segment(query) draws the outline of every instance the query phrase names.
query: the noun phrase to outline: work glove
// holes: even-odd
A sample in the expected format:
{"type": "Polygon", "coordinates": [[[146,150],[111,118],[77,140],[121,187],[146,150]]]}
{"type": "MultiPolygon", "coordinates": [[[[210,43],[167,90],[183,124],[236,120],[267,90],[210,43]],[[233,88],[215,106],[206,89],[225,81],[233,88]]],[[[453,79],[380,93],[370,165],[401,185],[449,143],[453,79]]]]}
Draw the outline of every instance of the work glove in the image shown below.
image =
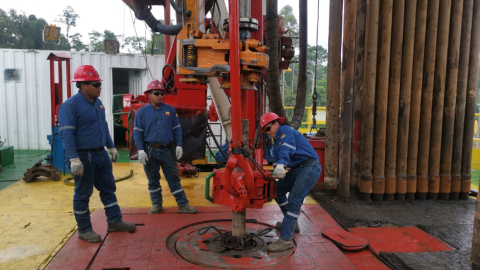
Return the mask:
{"type": "Polygon", "coordinates": [[[176,159],[178,160],[182,157],[183,153],[183,148],[179,146],[177,146],[176,149],[176,159]]]}
{"type": "Polygon", "coordinates": [[[149,160],[147,155],[144,150],[139,150],[138,153],[138,158],[139,162],[143,164],[144,165],[146,165],[146,162],[149,160]]]}
{"type": "Polygon", "coordinates": [[[284,178],[286,173],[285,170],[284,165],[282,164],[278,164],[274,170],[274,172],[273,173],[275,177],[279,179],[283,179],[284,178]]]}
{"type": "Polygon", "coordinates": [[[112,163],[116,163],[118,159],[118,153],[116,149],[117,148],[109,148],[109,152],[111,156],[111,159],[112,163]]]}
{"type": "Polygon", "coordinates": [[[72,158],[74,159],[70,159],[71,167],[71,171],[72,175],[83,176],[84,168],[83,164],[82,163],[79,158],[72,158]]]}

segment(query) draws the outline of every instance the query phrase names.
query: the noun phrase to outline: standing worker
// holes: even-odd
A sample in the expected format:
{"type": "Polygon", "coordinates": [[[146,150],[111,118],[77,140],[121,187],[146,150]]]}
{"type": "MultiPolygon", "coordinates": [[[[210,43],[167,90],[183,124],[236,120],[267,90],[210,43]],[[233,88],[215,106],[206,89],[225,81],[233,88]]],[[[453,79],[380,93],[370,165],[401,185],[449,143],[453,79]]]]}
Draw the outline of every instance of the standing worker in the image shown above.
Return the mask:
{"type": "Polygon", "coordinates": [[[321,167],[318,155],[304,136],[298,131],[289,126],[282,125],[285,119],[273,113],[269,112],[261,116],[261,130],[274,139],[273,148],[273,154],[275,159],[273,175],[280,180],[277,183],[277,197],[275,199],[281,210],[284,216],[283,221],[277,222],[276,228],[281,230],[280,237],[278,240],[268,246],[268,251],[273,252],[278,252],[290,249],[294,247],[293,240],[293,234],[300,231],[298,220],[303,202],[311,189],[320,177],[321,171],[321,167]],[[290,168],[287,174],[285,170],[286,166],[290,168]],[[289,195],[287,199],[287,192],[289,195]]]}
{"type": "Polygon", "coordinates": [[[178,174],[176,160],[180,159],[183,153],[182,144],[182,132],[180,122],[177,114],[175,110],[172,106],[163,103],[164,88],[159,80],[154,80],[149,83],[144,94],[149,96],[150,103],[142,107],[136,112],[133,132],[135,144],[138,150],[138,161],[144,165],[144,170],[149,181],[148,186],[152,203],[152,207],[147,214],[157,214],[163,210],[162,189],[160,183],[160,167],[161,167],[172,194],[175,198],[178,206],[178,213],[185,213],[194,214],[198,212],[197,208],[189,205],[188,200],[180,182],[178,174]]]}
{"type": "Polygon", "coordinates": [[[124,231],[133,232],[137,229],[134,223],[123,222],[121,213],[115,193],[116,187],[112,169],[112,162],[117,162],[118,154],[111,138],[105,116],[105,109],[99,98],[101,91],[101,80],[97,71],[91,65],[82,65],[75,70],[74,79],[70,82],[75,82],[79,92],[64,102],[59,109],[59,124],[60,136],[64,145],[65,151],[70,163],[70,168],[75,184],[73,203],[74,214],[77,224],[80,239],[95,243],[102,241],[101,236],[93,231],[90,219],[89,200],[93,192],[93,187],[99,190],[101,200],[105,208],[108,226],[107,232],[124,231]],[[109,150],[111,161],[105,149],[105,145],[109,150]]]}

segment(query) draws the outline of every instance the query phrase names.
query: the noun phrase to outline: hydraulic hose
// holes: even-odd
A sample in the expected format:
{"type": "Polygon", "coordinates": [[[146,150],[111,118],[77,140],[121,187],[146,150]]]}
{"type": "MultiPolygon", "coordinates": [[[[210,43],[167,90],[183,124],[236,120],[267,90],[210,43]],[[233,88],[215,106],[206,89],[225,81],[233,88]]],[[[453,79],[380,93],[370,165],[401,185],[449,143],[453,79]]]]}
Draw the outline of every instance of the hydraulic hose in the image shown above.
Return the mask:
{"type": "MultiPolygon", "coordinates": [[[[152,15],[151,11],[148,6],[144,4],[142,0],[132,0],[132,2],[135,12],[134,12],[137,19],[145,21],[152,31],[157,32],[168,35],[177,35],[183,27],[182,23],[175,25],[164,25],[152,15]]],[[[171,5],[175,7],[177,6],[171,5]]]]}
{"type": "Polygon", "coordinates": [[[209,124],[207,120],[207,126],[209,131],[212,136],[213,139],[220,152],[225,159],[226,160],[228,160],[227,156],[225,154],[221,148],[218,142],[215,137],[210,125],[209,124]]]}
{"type": "MultiPolygon", "coordinates": [[[[119,182],[125,180],[129,178],[133,175],[132,162],[130,162],[130,167],[131,167],[129,172],[130,173],[125,176],[113,179],[115,180],[115,182],[119,182]]],[[[69,181],[73,180],[73,176],[71,177],[65,178],[63,181],[65,185],[75,186],[75,183],[69,181]]]]}

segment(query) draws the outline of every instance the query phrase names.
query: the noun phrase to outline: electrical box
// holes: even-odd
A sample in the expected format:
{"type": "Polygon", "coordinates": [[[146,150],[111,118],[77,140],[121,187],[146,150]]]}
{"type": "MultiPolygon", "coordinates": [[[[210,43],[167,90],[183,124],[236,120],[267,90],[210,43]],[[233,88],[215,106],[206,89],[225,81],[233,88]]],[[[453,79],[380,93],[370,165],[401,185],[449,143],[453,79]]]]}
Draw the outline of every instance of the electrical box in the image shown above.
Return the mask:
{"type": "Polygon", "coordinates": [[[5,166],[11,163],[13,163],[14,159],[14,150],[13,146],[1,146],[0,149],[0,165],[5,166]]]}

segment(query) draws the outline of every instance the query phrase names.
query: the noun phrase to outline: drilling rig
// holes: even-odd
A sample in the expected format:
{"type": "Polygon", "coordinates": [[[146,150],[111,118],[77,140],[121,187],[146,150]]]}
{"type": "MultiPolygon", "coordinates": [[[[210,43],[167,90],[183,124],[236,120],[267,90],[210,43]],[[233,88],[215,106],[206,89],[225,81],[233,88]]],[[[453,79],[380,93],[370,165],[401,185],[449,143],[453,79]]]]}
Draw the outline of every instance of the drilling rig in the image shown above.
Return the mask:
{"type": "MultiPolygon", "coordinates": [[[[205,136],[208,123],[207,114],[207,88],[210,87],[213,99],[221,122],[226,132],[229,144],[228,157],[225,168],[214,170],[206,179],[206,198],[214,203],[231,207],[232,211],[232,221],[231,232],[221,233],[223,248],[238,250],[246,250],[254,246],[254,236],[246,231],[246,208],[259,208],[276,197],[276,181],[270,170],[263,169],[263,143],[258,121],[263,112],[265,91],[263,79],[269,64],[269,58],[266,52],[268,48],[263,44],[263,26],[262,1],[246,0],[235,0],[229,1],[228,15],[224,1],[184,0],[180,1],[156,0],[123,0],[135,13],[137,19],[144,20],[153,32],[159,32],[166,35],[165,66],[161,75],[161,81],[165,89],[164,102],[174,107],[178,114],[182,128],[185,153],[181,160],[192,160],[205,155],[205,136]],[[155,18],[151,11],[152,5],[161,5],[165,7],[165,25],[155,18]],[[168,25],[170,5],[175,9],[178,25],[168,25]],[[171,48],[169,38],[168,34],[174,36],[171,48]],[[210,10],[211,18],[205,18],[210,10]]],[[[141,95],[134,98],[129,95],[130,112],[127,123],[132,127],[135,111],[148,102],[148,97],[141,95]]],[[[134,136],[130,135],[130,158],[135,159],[137,153],[133,141],[134,136]]]]}

